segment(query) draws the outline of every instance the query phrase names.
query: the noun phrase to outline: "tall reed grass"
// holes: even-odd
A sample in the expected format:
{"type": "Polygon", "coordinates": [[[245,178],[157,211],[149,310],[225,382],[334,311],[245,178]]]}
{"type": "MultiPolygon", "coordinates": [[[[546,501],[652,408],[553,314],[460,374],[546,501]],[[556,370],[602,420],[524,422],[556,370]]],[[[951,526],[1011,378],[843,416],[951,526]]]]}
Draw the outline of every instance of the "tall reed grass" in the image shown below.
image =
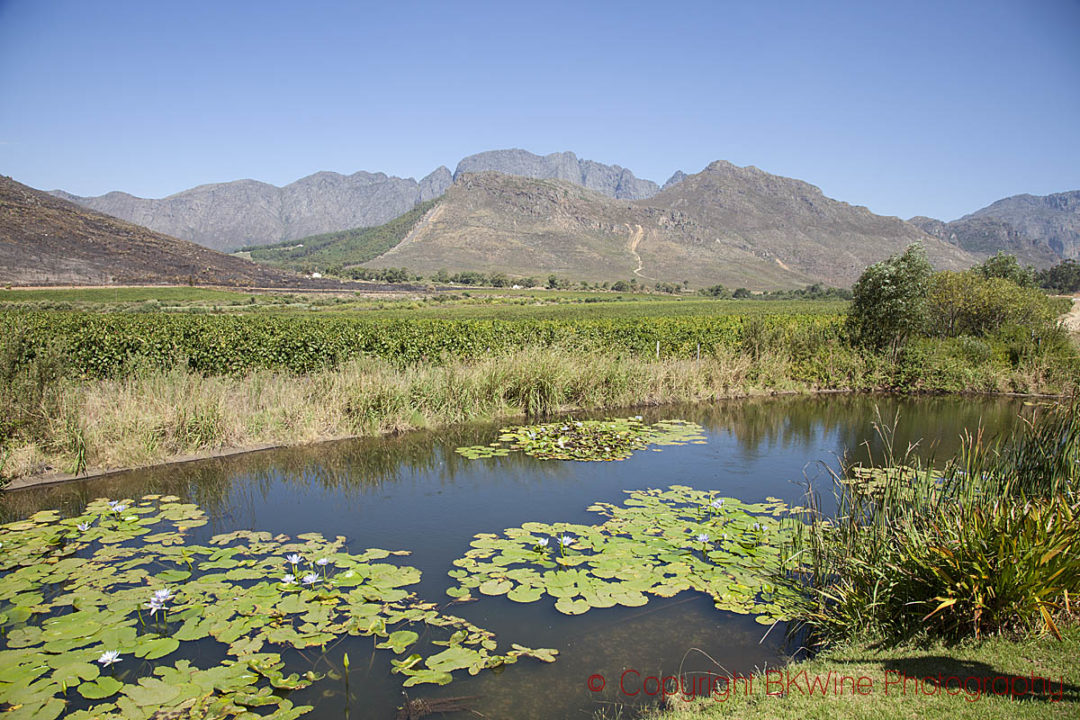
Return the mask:
{"type": "Polygon", "coordinates": [[[826,513],[811,493],[807,522],[801,525],[792,551],[799,570],[786,580],[802,591],[806,604],[798,610],[819,641],[865,637],[900,639],[923,633],[953,638],[997,632],[1034,630],[1059,634],[1055,618],[1072,611],[1080,584],[1080,403],[1073,401],[1038,407],[1013,436],[988,439],[980,430],[966,436],[958,455],[943,462],[921,465],[910,448],[894,448],[890,441],[896,424],[877,423],[886,455],[832,473],[836,513],[826,513]]]}
{"type": "MultiPolygon", "coordinates": [[[[610,408],[704,400],[780,390],[815,389],[809,384],[790,378],[786,359],[763,353],[756,362],[736,351],[720,350],[700,360],[632,358],[608,353],[578,353],[561,349],[525,349],[507,356],[439,364],[400,365],[372,357],[349,360],[337,368],[300,375],[263,370],[237,377],[200,375],[179,367],[166,371],[143,366],[117,379],[80,381],[53,376],[32,365],[0,387],[0,416],[13,419],[3,440],[7,477],[151,464],[195,452],[270,444],[299,444],[340,437],[386,433],[496,417],[539,416],[562,410],[610,408]]],[[[850,371],[860,375],[866,371],[858,360],[850,371]]]]}

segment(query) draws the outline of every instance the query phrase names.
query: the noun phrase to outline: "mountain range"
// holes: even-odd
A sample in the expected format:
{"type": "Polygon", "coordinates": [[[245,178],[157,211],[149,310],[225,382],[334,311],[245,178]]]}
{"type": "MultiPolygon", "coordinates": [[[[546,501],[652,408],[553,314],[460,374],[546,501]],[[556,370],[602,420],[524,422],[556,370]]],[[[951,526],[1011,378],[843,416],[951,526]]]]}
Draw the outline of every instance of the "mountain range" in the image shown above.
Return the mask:
{"type": "Polygon", "coordinates": [[[53,190],[53,196],[217,250],[247,249],[255,260],[301,271],[335,266],[406,267],[415,272],[456,271],[504,272],[514,276],[553,274],[588,281],[628,279],[769,288],[813,283],[849,285],[866,266],[918,241],[926,246],[932,260],[941,268],[962,268],[1002,249],[1017,255],[1021,261],[1043,267],[1080,254],[1080,190],[1043,197],[1022,195],[1004,199],[951,223],[920,216],[906,222],[829,198],[809,183],[718,160],[696,175],[676,172],[661,186],[622,167],[579,158],[571,151],[542,156],[516,149],[484,152],[461,159],[453,173],[441,166],[419,181],[363,171],[348,175],[322,171],[282,187],[250,180],[199,186],[161,199],[145,199],[118,192],[87,198],[53,190]]]}
{"type": "Polygon", "coordinates": [[[816,282],[849,286],[867,265],[899,252],[915,241],[923,242],[937,268],[959,269],[971,265],[977,258],[958,247],[928,235],[900,219],[875,215],[866,209],[828,198],[817,187],[801,181],[719,161],[644,200],[615,199],[561,179],[541,180],[492,172],[463,173],[437,202],[409,227],[395,246],[365,264],[369,267],[403,267],[428,273],[440,269],[544,275],[551,273],[570,279],[595,281],[637,278],[646,283],[687,281],[694,286],[720,284],[755,289],[798,286],[816,282]]]}
{"type": "MultiPolygon", "coordinates": [[[[364,227],[376,227],[444,194],[453,182],[466,175],[493,172],[542,180],[562,180],[619,200],[647,200],[681,183],[688,175],[678,170],[661,186],[622,167],[581,159],[570,151],[541,156],[520,149],[485,151],[462,159],[452,174],[445,166],[436,169],[419,181],[364,171],[345,176],[334,172],[319,172],[282,187],[250,180],[204,185],[158,199],[140,198],[118,191],[95,197],[79,197],[57,189],[53,194],[95,210],[216,249],[225,250],[303,240],[308,236],[364,227]]],[[[1019,195],[1006,198],[950,223],[918,215],[908,221],[925,233],[981,257],[1002,250],[1016,254],[1024,262],[1043,267],[1066,258],[1080,258],[1080,190],[1045,196],[1019,195]]]]}
{"type": "Polygon", "coordinates": [[[363,171],[348,175],[322,171],[281,187],[252,180],[202,185],[159,199],[140,198],[117,190],[94,198],[77,196],[61,190],[51,191],[54,195],[104,213],[219,250],[232,250],[247,246],[268,245],[333,231],[382,225],[419,204],[442,195],[456,178],[467,173],[490,171],[546,179],[563,179],[617,198],[636,199],[650,197],[660,190],[656,183],[636,178],[630,170],[578,158],[571,151],[540,156],[519,149],[483,152],[461,159],[453,175],[445,166],[436,169],[419,181],[363,171]]]}

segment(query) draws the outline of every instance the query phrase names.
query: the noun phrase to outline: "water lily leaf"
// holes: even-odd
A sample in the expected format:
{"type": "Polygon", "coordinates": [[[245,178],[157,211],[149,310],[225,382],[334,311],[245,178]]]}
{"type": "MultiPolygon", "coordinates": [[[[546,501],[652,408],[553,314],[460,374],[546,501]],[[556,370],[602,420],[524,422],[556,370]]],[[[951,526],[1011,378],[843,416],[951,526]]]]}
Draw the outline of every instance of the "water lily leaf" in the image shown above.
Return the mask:
{"type": "Polygon", "coordinates": [[[590,604],[586,601],[582,599],[571,599],[568,597],[560,597],[556,603],[555,608],[564,614],[573,615],[581,614],[589,610],[590,604]]]}
{"type": "Polygon", "coordinates": [[[414,643],[418,640],[419,636],[415,631],[393,631],[385,641],[376,645],[379,648],[388,648],[399,654],[405,651],[406,648],[414,643]]]}
{"type": "Polygon", "coordinates": [[[402,684],[406,687],[410,687],[421,684],[428,683],[439,685],[446,685],[453,681],[453,675],[449,672],[424,669],[414,672],[410,672],[408,679],[402,684]]]}
{"type": "Polygon", "coordinates": [[[486,595],[501,595],[506,593],[514,586],[511,582],[504,580],[490,580],[481,584],[478,588],[480,592],[486,595]]]}
{"type": "Polygon", "coordinates": [[[123,683],[113,677],[107,676],[102,676],[90,682],[83,682],[78,687],[78,691],[83,697],[93,700],[101,699],[113,695],[123,687],[123,683]]]}
{"type": "Polygon", "coordinates": [[[147,660],[154,660],[170,654],[178,649],[180,645],[180,641],[173,637],[163,637],[144,642],[135,652],[136,656],[141,657],[147,660]]]}
{"type": "Polygon", "coordinates": [[[506,595],[510,600],[521,603],[529,603],[538,600],[544,593],[542,589],[537,587],[521,585],[517,585],[506,595]]]}
{"type": "Polygon", "coordinates": [[[159,706],[178,698],[181,689],[154,678],[143,677],[139,679],[137,685],[126,685],[123,689],[123,694],[127,696],[138,706],[159,706]]]}

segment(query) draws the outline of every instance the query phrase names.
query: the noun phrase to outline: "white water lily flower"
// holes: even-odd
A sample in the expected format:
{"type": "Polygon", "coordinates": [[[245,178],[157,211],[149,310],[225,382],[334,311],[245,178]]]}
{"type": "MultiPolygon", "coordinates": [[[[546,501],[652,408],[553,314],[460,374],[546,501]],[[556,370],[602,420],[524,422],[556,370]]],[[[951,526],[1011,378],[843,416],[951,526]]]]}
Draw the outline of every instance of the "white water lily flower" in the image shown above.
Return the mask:
{"type": "Polygon", "coordinates": [[[165,589],[158,590],[153,593],[153,597],[158,600],[162,602],[166,602],[173,599],[174,595],[172,590],[168,588],[163,588],[165,589]]]}
{"type": "Polygon", "coordinates": [[[324,557],[325,558],[320,558],[314,562],[316,565],[321,567],[325,566],[330,562],[329,559],[324,557]]]}
{"type": "Polygon", "coordinates": [[[720,498],[712,501],[711,506],[716,509],[722,508],[724,504],[724,499],[720,498]]]}
{"type": "Polygon", "coordinates": [[[91,526],[90,522],[85,522],[77,524],[77,529],[83,532],[85,532],[89,530],[91,526]]]}
{"type": "Polygon", "coordinates": [[[160,600],[156,597],[152,597],[149,602],[143,606],[146,609],[150,610],[150,614],[153,615],[160,611],[166,610],[164,601],[160,600]]]}
{"type": "Polygon", "coordinates": [[[559,545],[563,547],[567,547],[573,543],[575,538],[571,536],[567,535],[562,535],[558,540],[559,545]]]}
{"type": "Polygon", "coordinates": [[[303,560],[302,555],[293,553],[286,556],[287,562],[293,565],[299,564],[303,560]]]}
{"type": "Polygon", "coordinates": [[[282,584],[287,585],[296,584],[296,577],[292,574],[285,574],[281,581],[282,584]]]}
{"type": "Polygon", "coordinates": [[[703,543],[708,543],[710,540],[709,534],[701,533],[696,536],[696,541],[703,543]]]}
{"type": "Polygon", "coordinates": [[[311,585],[319,580],[319,576],[314,573],[309,573],[304,575],[300,582],[306,585],[311,585]]]}
{"type": "Polygon", "coordinates": [[[97,661],[99,663],[103,666],[108,666],[121,660],[119,651],[106,651],[101,655],[97,661]]]}
{"type": "Polygon", "coordinates": [[[537,540],[537,546],[542,548],[546,548],[549,544],[549,538],[544,537],[537,540]]]}

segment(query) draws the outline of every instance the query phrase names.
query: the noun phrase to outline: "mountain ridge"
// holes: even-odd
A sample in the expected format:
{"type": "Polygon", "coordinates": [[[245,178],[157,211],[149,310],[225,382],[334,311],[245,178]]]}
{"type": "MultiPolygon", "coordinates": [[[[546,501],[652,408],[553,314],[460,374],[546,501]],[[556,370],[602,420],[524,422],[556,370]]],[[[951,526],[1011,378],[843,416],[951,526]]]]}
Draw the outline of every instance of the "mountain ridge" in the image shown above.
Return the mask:
{"type": "Polygon", "coordinates": [[[1042,196],[1023,194],[1002,198],[987,206],[949,222],[923,216],[916,216],[908,220],[928,233],[981,256],[991,255],[1003,251],[1016,255],[1021,262],[1044,268],[1066,259],[1080,259],[1080,189],[1042,196]]]}
{"type": "Polygon", "coordinates": [[[519,275],[552,273],[571,280],[625,280],[635,277],[643,281],[688,282],[699,286],[719,283],[756,289],[799,286],[816,282],[848,286],[867,265],[901,251],[913,242],[924,242],[937,266],[956,270],[973,263],[973,256],[896,218],[875,215],[865,208],[833,200],[809,183],[719,161],[646,200],[618,200],[561,179],[534,179],[491,172],[461,173],[434,209],[408,231],[400,243],[367,264],[374,268],[406,266],[412,271],[469,270],[519,275]]]}

